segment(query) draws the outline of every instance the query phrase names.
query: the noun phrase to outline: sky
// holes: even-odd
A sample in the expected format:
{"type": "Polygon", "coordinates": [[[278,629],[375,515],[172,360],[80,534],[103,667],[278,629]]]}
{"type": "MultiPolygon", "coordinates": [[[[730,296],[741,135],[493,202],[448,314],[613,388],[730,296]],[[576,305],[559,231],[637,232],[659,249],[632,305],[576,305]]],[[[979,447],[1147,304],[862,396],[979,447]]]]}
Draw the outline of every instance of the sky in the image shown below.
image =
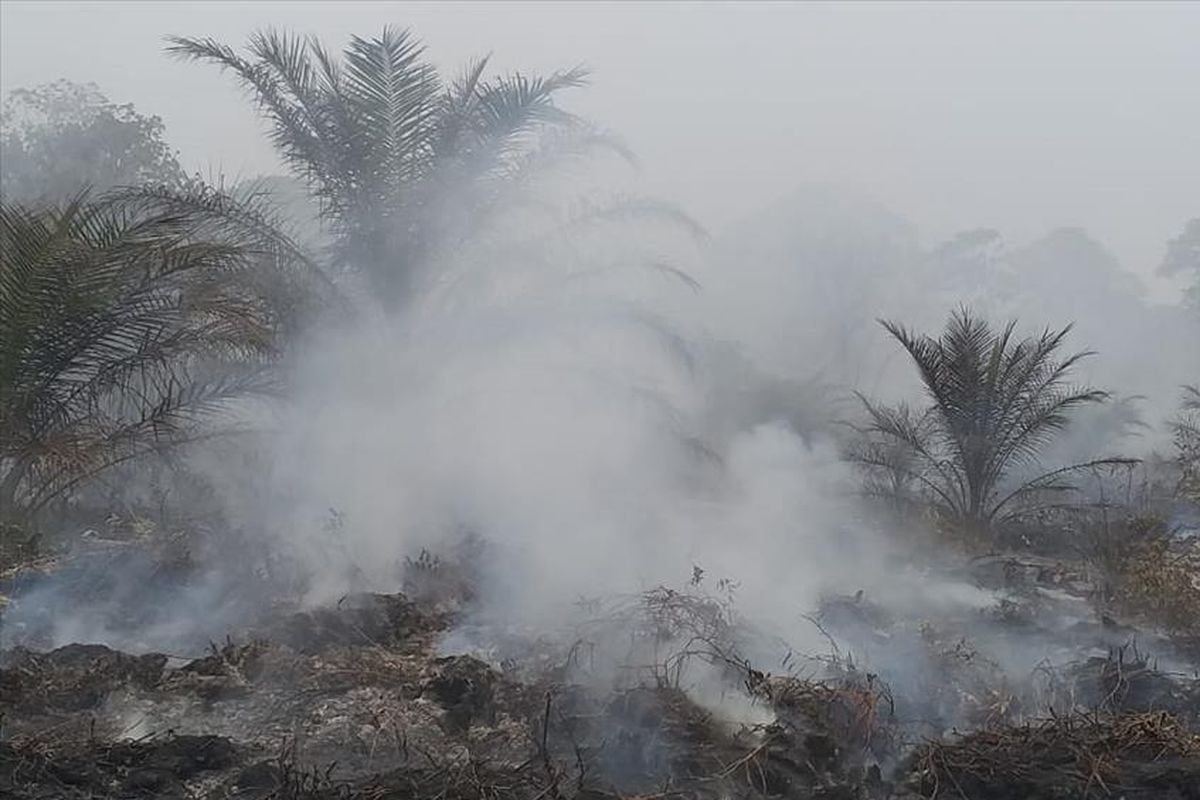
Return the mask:
{"type": "Polygon", "coordinates": [[[1149,277],[1161,259],[1166,241],[1200,212],[1200,3],[928,4],[646,3],[133,2],[35,3],[0,2],[0,91],[62,79],[96,82],[112,100],[161,116],[186,166],[209,174],[246,175],[279,170],[253,108],[228,77],[209,65],[177,63],[162,55],[162,35],[213,36],[239,46],[256,27],[274,26],[317,35],[336,48],[352,34],[371,35],[388,23],[413,29],[427,44],[430,59],[451,73],[472,56],[492,53],[496,69],[544,72],[583,63],[593,70],[592,85],[571,95],[568,106],[623,136],[638,154],[647,190],[680,203],[716,232],[809,183],[833,183],[867,194],[917,223],[929,244],[964,228],[994,227],[1016,244],[1060,226],[1084,226],[1134,272],[1149,277]]]}

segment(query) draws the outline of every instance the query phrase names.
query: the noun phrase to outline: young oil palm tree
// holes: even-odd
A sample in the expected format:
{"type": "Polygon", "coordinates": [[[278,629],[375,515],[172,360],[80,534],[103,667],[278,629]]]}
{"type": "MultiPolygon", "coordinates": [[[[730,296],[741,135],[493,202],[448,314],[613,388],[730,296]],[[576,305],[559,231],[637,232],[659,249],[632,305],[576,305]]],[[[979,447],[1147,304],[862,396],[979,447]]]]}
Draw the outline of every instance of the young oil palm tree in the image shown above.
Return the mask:
{"type": "Polygon", "coordinates": [[[923,495],[944,513],[981,532],[1013,514],[1014,504],[1032,494],[1067,490],[1069,474],[1086,467],[1123,461],[1119,459],[1103,459],[1043,471],[1036,467],[1041,449],[1068,424],[1072,410],[1107,399],[1108,393],[1067,383],[1071,372],[1090,352],[1059,356],[1071,326],[1023,338],[1015,336],[1015,321],[997,329],[965,308],[953,314],[940,337],[917,334],[896,323],[881,321],[885,328],[906,350],[919,372],[931,405],[922,411],[881,406],[861,397],[869,420],[864,432],[877,443],[860,451],[857,460],[872,469],[903,469],[904,477],[919,486],[923,495]],[[893,457],[895,447],[905,452],[903,460],[893,457]]]}
{"type": "Polygon", "coordinates": [[[280,332],[296,310],[298,278],[307,282],[313,271],[303,255],[252,206],[207,189],[180,191],[147,188],[117,191],[92,200],[83,195],[61,207],[39,208],[0,204],[0,514],[14,520],[33,514],[82,480],[107,467],[202,433],[199,420],[231,399],[270,388],[273,376],[268,368],[278,348],[280,332]]]}
{"type": "Polygon", "coordinates": [[[444,82],[423,56],[423,46],[407,31],[386,27],[377,38],[352,37],[339,61],[318,40],[270,30],[253,34],[243,55],[212,39],[169,37],[168,52],[179,58],[206,61],[232,71],[272,123],[272,141],[289,167],[311,183],[337,236],[338,261],[365,271],[377,296],[397,302],[411,290],[415,275],[434,249],[472,232],[480,219],[496,209],[509,189],[546,165],[606,147],[629,157],[618,141],[597,132],[554,104],[559,92],[583,84],[587,72],[579,67],[540,77],[516,75],[485,80],[486,58],[472,62],[457,81],[444,82]]]}

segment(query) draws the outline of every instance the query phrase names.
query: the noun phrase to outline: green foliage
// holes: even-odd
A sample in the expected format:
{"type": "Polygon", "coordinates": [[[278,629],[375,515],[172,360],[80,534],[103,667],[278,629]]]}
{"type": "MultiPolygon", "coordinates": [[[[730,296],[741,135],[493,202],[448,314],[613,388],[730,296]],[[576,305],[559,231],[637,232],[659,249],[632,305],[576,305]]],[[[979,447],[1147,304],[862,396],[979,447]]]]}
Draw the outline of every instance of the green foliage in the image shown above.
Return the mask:
{"type": "Polygon", "coordinates": [[[7,203],[0,205],[0,508],[11,518],[33,513],[89,475],[143,453],[205,434],[201,420],[235,398],[270,389],[274,381],[270,366],[279,348],[279,334],[296,314],[295,286],[311,269],[301,253],[253,207],[210,190],[129,189],[91,199],[82,195],[62,206],[33,208],[7,203]]]}
{"type": "Polygon", "coordinates": [[[161,118],[139,114],[131,104],[115,105],[93,84],[80,85],[64,80],[30,89],[16,89],[6,99],[0,124],[0,192],[7,203],[65,202],[84,189],[103,191],[116,187],[148,184],[182,186],[186,177],[164,137],[164,128],[161,118]]]}
{"type": "Polygon", "coordinates": [[[1012,515],[1015,503],[1036,493],[1059,492],[1073,488],[1065,479],[1080,468],[1119,461],[1111,458],[1063,467],[1029,477],[1042,449],[1067,425],[1072,410],[1107,399],[1105,392],[1068,385],[1069,374],[1088,353],[1057,356],[1071,327],[1017,339],[1014,321],[998,330],[965,308],[953,314],[940,337],[917,334],[893,322],[881,322],[912,358],[931,403],[927,408],[885,407],[860,396],[870,422],[862,428],[865,443],[854,455],[876,487],[909,488],[946,515],[979,532],[1012,515]]]}
{"type": "Polygon", "coordinates": [[[583,84],[587,73],[579,67],[542,77],[515,75],[485,80],[486,58],[471,63],[456,81],[444,82],[425,59],[422,45],[407,32],[386,27],[377,38],[353,37],[338,59],[317,40],[266,29],[251,36],[244,56],[216,40],[170,37],[168,51],[180,58],[206,61],[231,71],[271,122],[272,142],[292,170],[309,181],[337,235],[339,261],[365,271],[377,296],[393,302],[404,298],[433,249],[477,231],[481,219],[501,208],[506,192],[548,164],[606,147],[625,153],[618,143],[589,129],[579,119],[555,107],[555,97],[563,90],[583,84]]]}

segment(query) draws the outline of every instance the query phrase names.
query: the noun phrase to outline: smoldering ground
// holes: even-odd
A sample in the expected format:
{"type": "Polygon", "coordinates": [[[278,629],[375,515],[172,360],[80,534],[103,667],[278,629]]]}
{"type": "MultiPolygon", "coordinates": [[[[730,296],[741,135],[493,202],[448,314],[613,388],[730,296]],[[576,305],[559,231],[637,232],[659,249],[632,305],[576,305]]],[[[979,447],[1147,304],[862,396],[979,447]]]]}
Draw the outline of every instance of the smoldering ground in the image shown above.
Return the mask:
{"type": "Polygon", "coordinates": [[[1068,782],[1082,798],[1101,785],[1194,797],[1198,653],[1187,622],[1194,566],[1187,521],[1196,513],[1182,457],[1187,446],[1176,389],[1195,375],[1195,310],[1153,299],[1086,231],[1065,228],[1029,242],[979,228],[931,245],[902,215],[848,190],[807,186],[728,231],[711,232],[678,205],[642,195],[627,146],[610,133],[545,110],[587,141],[566,169],[532,181],[464,180],[471,158],[419,185],[419,202],[387,209],[381,231],[345,225],[304,231],[335,292],[275,354],[282,393],[263,402],[227,405],[218,424],[244,432],[186,448],[161,475],[141,465],[67,496],[59,524],[72,549],[35,558],[3,583],[0,676],[17,739],[0,749],[0,776],[25,792],[71,785],[81,793],[298,797],[408,795],[543,798],[679,793],[683,796],[937,797],[951,782],[990,781],[1015,798],[1068,782]],[[871,497],[854,446],[866,428],[864,402],[929,404],[922,376],[878,317],[934,332],[955,308],[974,308],[997,323],[1019,316],[1015,337],[1076,322],[1067,346],[1097,349],[1070,376],[1117,395],[1074,412],[1003,476],[1015,484],[1053,467],[1100,458],[1075,486],[1047,486],[1048,501],[1000,534],[946,512],[935,495],[954,453],[921,474],[889,461],[899,479],[887,498],[871,497]],[[150,520],[144,509],[169,495],[177,515],[150,520]],[[88,514],[106,503],[121,508],[108,522],[88,514]]]}
{"type": "MultiPolygon", "coordinates": [[[[587,604],[688,582],[695,568],[729,590],[736,614],[764,634],[742,656],[775,665],[792,651],[822,653],[830,644],[809,618],[826,595],[867,590],[872,600],[915,617],[947,618],[986,639],[982,616],[1004,598],[965,579],[934,577],[919,565],[897,568],[903,557],[888,540],[888,525],[861,505],[852,468],[842,460],[834,434],[845,405],[836,391],[816,392],[786,420],[764,399],[783,379],[723,342],[697,322],[712,290],[689,275],[709,271],[710,248],[694,231],[654,219],[638,231],[602,223],[563,235],[533,258],[521,258],[518,244],[545,230],[532,223],[489,236],[441,262],[436,281],[397,314],[361,301],[354,323],[338,322],[310,335],[290,367],[292,390],[239,472],[226,457],[215,469],[233,526],[252,541],[216,543],[199,561],[219,564],[190,587],[154,581],[137,558],[86,563],[126,590],[107,607],[91,606],[86,591],[73,603],[63,586],[87,587],[76,578],[29,592],[6,621],[12,643],[94,641],[130,649],[191,652],[258,617],[275,590],[310,608],[331,604],[356,591],[392,592],[401,587],[406,564],[423,551],[449,554],[473,536],[488,544],[487,557],[472,564],[473,604],[447,642],[469,642],[472,653],[489,653],[488,630],[571,636],[587,604]],[[253,566],[248,571],[245,555],[269,553],[253,566]],[[143,609],[153,609],[154,625],[142,625],[143,609]]],[[[1060,662],[1091,653],[1106,640],[1056,644],[1006,633],[992,651],[1021,677],[1052,652],[1060,662]]],[[[868,640],[841,642],[899,685],[919,675],[923,665],[916,646],[874,648],[868,640]]],[[[847,311],[823,324],[812,305],[804,324],[837,336],[847,311]]],[[[786,321],[764,316],[765,329],[786,321]]]]}

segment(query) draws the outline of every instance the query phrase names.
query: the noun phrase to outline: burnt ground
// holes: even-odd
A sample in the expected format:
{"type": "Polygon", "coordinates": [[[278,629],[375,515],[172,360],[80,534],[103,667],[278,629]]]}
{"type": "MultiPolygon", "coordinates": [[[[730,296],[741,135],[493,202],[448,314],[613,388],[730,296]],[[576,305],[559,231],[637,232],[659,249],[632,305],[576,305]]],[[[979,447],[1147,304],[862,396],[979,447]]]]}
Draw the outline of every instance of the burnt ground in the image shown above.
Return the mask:
{"type": "MultiPolygon", "coordinates": [[[[827,598],[814,621],[845,647],[802,668],[764,672],[738,654],[730,620],[713,600],[660,588],[637,599],[603,623],[684,647],[632,679],[600,686],[581,667],[581,648],[525,640],[512,655],[488,660],[444,652],[443,637],[458,624],[458,612],[435,593],[354,595],[325,607],[301,611],[278,609],[195,658],[165,653],[124,653],[99,644],[71,644],[53,649],[16,646],[0,652],[0,795],[15,798],[397,799],[806,798],[837,800],[1148,798],[1200,800],[1200,681],[1144,652],[1166,641],[1138,644],[1110,617],[1072,618],[1069,635],[1092,642],[1069,661],[1042,665],[1018,682],[961,633],[954,619],[912,620],[885,610],[861,594],[827,598]],[[750,711],[739,714],[696,702],[680,654],[700,659],[750,711]],[[921,656],[919,678],[866,670],[848,652],[921,656]]],[[[1062,580],[1040,593],[1045,577],[1008,570],[1011,594],[970,624],[982,639],[1064,637],[1062,616],[1048,599],[1063,596],[1062,580]]]]}

